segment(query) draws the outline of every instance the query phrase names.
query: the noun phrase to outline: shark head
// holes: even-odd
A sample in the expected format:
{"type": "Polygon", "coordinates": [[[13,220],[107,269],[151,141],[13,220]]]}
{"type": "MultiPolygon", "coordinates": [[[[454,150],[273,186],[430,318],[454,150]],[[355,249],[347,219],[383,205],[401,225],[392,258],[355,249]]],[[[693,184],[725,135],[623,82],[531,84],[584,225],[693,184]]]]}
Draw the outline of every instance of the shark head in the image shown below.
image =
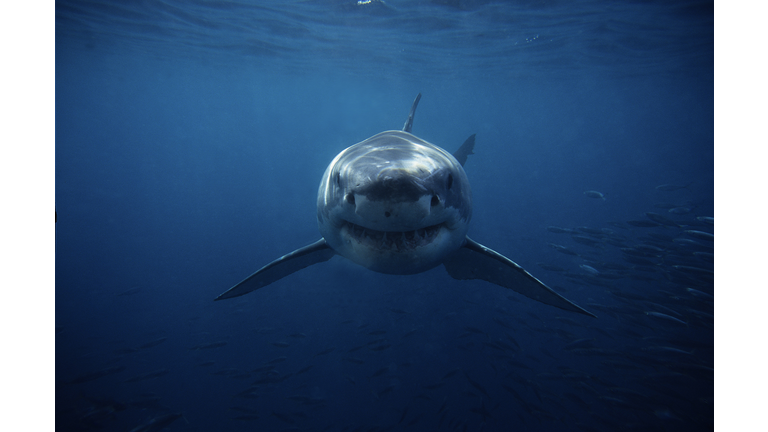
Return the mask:
{"type": "Polygon", "coordinates": [[[385,131],[346,149],[334,158],[325,172],[318,191],[317,212],[319,229],[327,244],[337,253],[365,267],[378,272],[394,274],[411,274],[421,272],[440,264],[447,255],[461,247],[465,240],[472,211],[470,186],[465,172],[461,165],[450,153],[407,132],[401,131],[385,131]]]}

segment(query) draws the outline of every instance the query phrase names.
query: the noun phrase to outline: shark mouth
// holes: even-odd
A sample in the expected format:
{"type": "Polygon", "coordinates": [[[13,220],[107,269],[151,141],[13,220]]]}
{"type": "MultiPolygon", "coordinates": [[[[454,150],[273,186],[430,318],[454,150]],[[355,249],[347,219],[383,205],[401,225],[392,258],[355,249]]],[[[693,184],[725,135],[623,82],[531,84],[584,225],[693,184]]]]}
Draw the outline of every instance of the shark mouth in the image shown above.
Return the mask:
{"type": "Polygon", "coordinates": [[[380,231],[374,230],[357,225],[347,221],[342,228],[348,237],[367,247],[373,249],[389,251],[406,251],[411,250],[428,245],[434,241],[438,236],[444,224],[434,225],[410,231],[380,231]]]}

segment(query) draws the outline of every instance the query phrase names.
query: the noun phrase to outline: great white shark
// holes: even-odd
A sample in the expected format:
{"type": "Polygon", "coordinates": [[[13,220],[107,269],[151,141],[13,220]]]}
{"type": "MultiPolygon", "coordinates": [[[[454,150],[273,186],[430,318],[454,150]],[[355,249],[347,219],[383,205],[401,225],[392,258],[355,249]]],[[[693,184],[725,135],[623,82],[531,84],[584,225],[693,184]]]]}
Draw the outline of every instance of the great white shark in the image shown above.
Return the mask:
{"type": "Polygon", "coordinates": [[[268,285],[299,270],[340,255],[371,270],[383,273],[405,275],[423,272],[442,264],[450,276],[458,280],[479,279],[510,289],[535,300],[565,310],[595,316],[557,293],[508,258],[470,239],[467,234],[472,213],[471,189],[463,166],[474,147],[475,135],[470,136],[454,154],[411,134],[415,111],[421,98],[420,93],[414,101],[402,131],[384,131],[345,149],[332,160],[321,179],[317,199],[317,218],[321,239],[274,260],[216,298],[222,300],[240,296],[268,285]]]}

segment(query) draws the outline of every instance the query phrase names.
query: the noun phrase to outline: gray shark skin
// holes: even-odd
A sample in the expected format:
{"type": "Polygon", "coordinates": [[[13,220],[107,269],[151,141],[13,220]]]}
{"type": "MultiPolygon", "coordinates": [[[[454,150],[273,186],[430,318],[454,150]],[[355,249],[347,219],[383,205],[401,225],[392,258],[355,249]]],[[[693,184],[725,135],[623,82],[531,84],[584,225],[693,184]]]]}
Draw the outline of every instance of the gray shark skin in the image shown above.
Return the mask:
{"type": "Polygon", "coordinates": [[[222,300],[240,296],[268,285],[303,268],[326,261],[338,254],[371,270],[383,273],[405,275],[423,272],[442,264],[453,278],[460,280],[479,279],[510,289],[535,300],[562,309],[595,317],[596,316],[558,294],[508,258],[468,238],[467,233],[472,212],[472,198],[468,179],[463,167],[475,144],[475,135],[470,136],[454,155],[411,134],[413,119],[420,98],[420,93],[415,100],[402,131],[384,131],[344,150],[333,159],[325,171],[318,190],[317,209],[318,226],[322,239],[279,258],[263,267],[215,299],[222,300]]]}

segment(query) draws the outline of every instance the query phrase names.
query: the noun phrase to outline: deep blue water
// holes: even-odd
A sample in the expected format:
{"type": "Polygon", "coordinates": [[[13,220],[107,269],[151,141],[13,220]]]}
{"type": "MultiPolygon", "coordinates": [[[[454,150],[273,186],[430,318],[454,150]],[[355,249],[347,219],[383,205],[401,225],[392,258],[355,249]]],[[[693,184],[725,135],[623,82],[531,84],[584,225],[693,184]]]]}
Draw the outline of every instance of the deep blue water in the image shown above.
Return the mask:
{"type": "Polygon", "coordinates": [[[390,1],[365,3],[338,1],[209,2],[56,2],[56,430],[130,430],[176,412],[184,415],[168,424],[167,431],[256,430],[380,431],[385,430],[649,430],[700,431],[714,428],[713,243],[689,231],[713,232],[714,199],[713,90],[713,6],[711,2],[390,1]],[[597,315],[597,319],[561,311],[486,282],[453,280],[441,267],[413,276],[379,275],[340,258],[308,268],[243,297],[213,303],[215,297],[269,261],[318,239],[315,202],[319,181],[329,161],[344,148],[386,129],[401,129],[414,96],[423,93],[412,132],[452,152],[473,132],[478,144],[466,165],[475,204],[469,236],[514,260],[551,287],[597,315]],[[645,227],[655,213],[676,223],[645,227]],[[606,199],[588,197],[585,191],[600,191],[606,199]]]}

